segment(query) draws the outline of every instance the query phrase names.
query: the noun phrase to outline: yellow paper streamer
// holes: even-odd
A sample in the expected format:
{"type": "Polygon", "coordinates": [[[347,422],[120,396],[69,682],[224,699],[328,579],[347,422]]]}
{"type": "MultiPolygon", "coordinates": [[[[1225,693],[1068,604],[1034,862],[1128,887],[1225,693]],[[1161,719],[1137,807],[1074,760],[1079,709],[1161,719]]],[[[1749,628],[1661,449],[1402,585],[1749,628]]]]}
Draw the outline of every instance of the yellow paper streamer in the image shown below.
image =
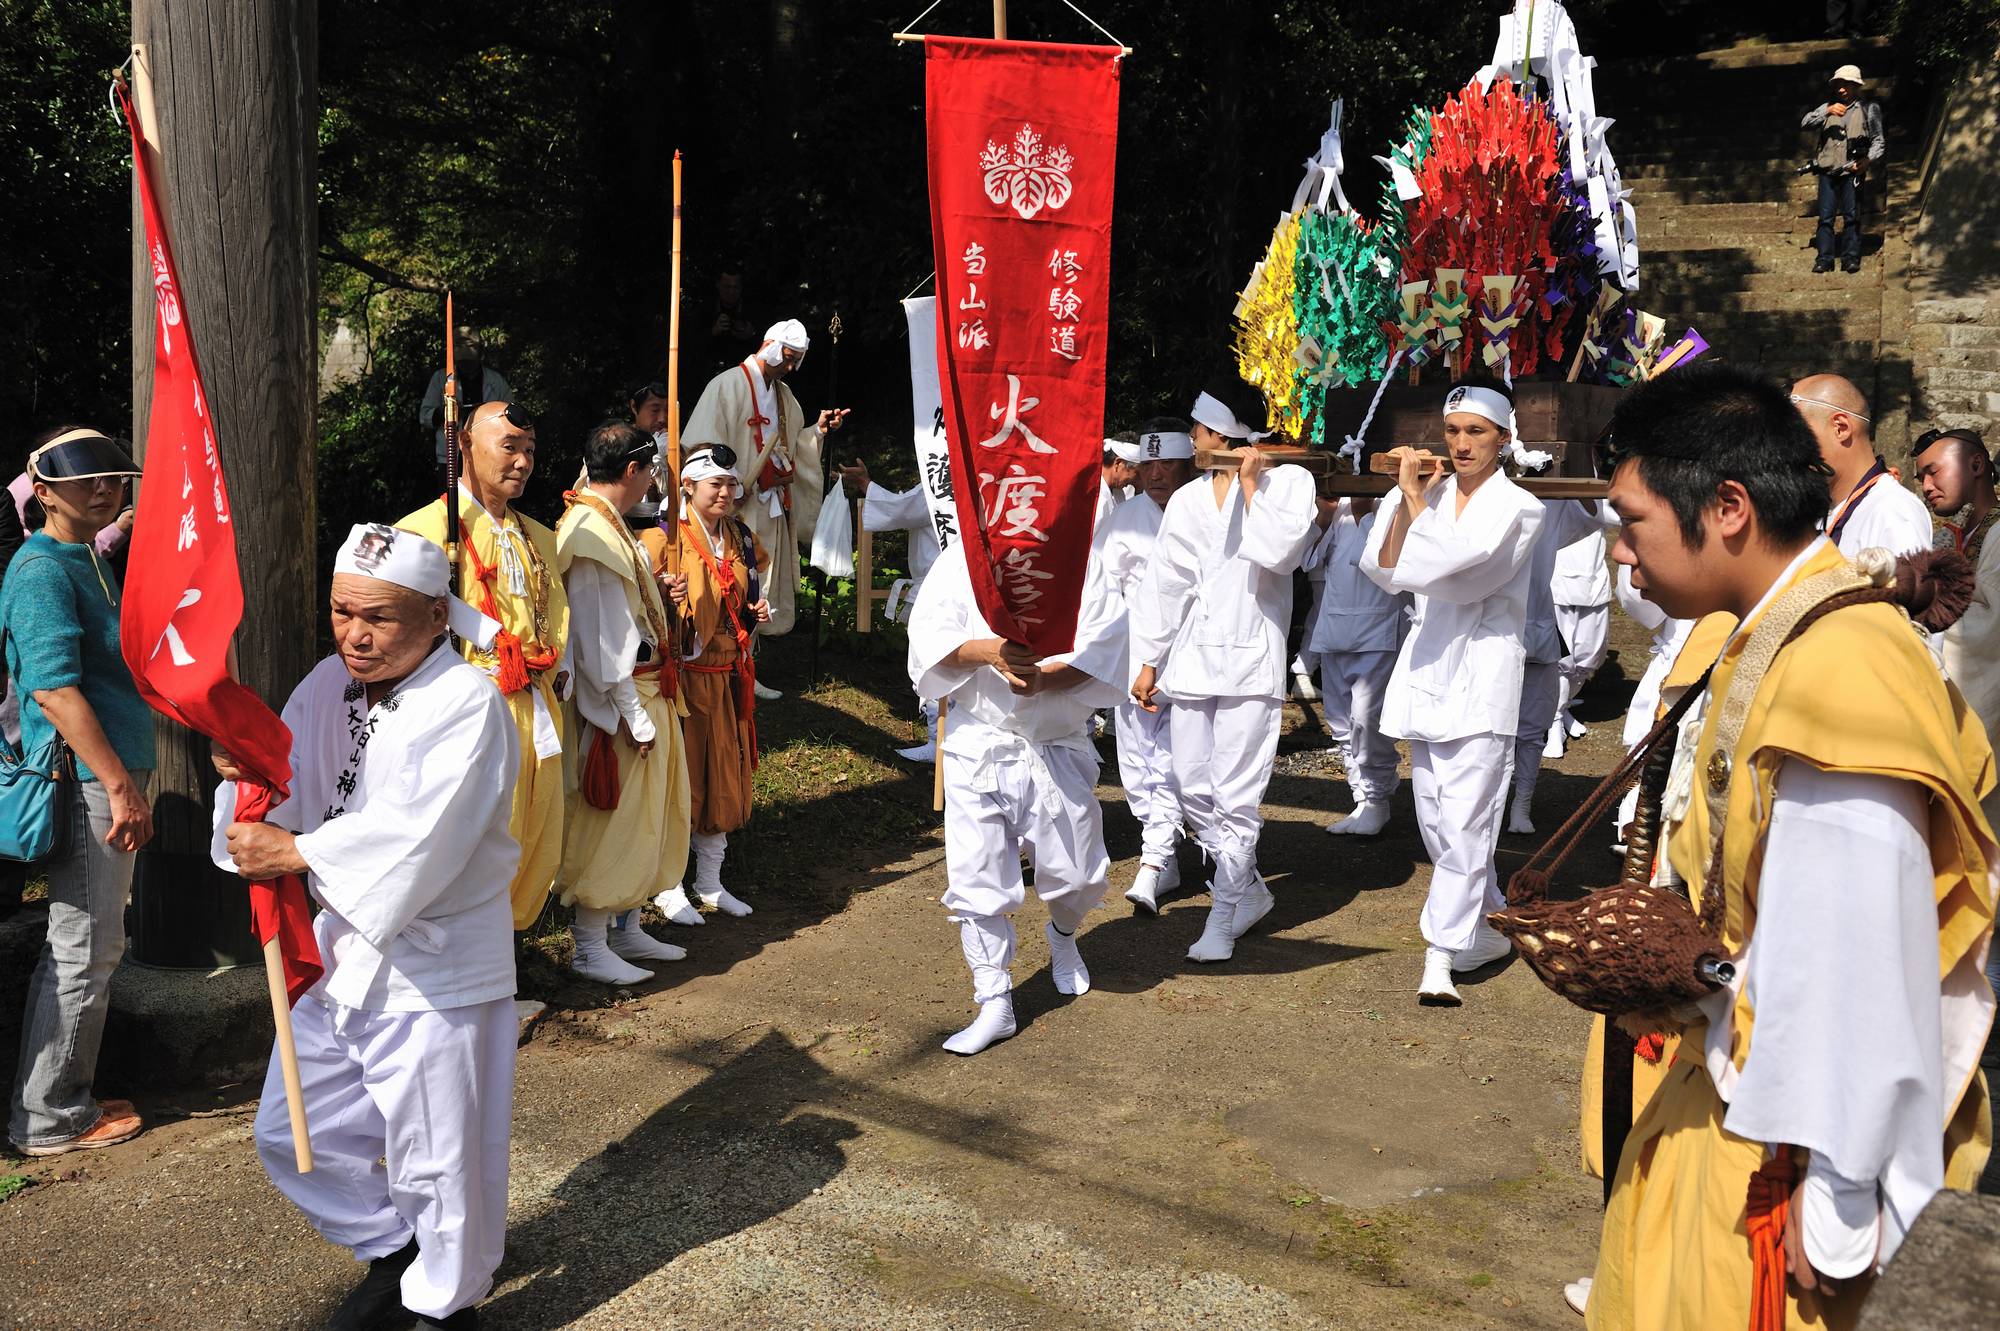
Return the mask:
{"type": "Polygon", "coordinates": [[[1257,265],[1237,307],[1235,348],[1239,377],[1262,392],[1270,413],[1270,427],[1273,432],[1297,439],[1302,431],[1299,385],[1299,329],[1293,299],[1300,221],[1298,214],[1288,213],[1279,221],[1263,260],[1257,265]]]}

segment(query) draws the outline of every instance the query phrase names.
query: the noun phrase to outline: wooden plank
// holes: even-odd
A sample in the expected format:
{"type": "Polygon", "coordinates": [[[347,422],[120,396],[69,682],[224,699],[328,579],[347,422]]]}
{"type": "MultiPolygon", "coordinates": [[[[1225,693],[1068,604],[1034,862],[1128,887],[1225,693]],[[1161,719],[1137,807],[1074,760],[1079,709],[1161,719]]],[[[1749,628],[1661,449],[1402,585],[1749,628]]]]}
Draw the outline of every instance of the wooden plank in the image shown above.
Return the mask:
{"type": "MultiPolygon", "coordinates": [[[[1328,452],[1287,445],[1259,447],[1276,463],[1301,466],[1315,474],[1317,492],[1324,497],[1353,496],[1380,496],[1395,489],[1395,464],[1384,454],[1370,455],[1370,473],[1358,475],[1349,472],[1343,460],[1328,452]]],[[[1609,489],[1606,481],[1588,476],[1533,476],[1514,478],[1516,484],[1538,498],[1577,499],[1602,499],[1609,489]]],[[[1240,460],[1240,450],[1196,450],[1196,467],[1208,470],[1233,470],[1240,460]]],[[[1432,444],[1428,450],[1439,453],[1442,462],[1441,448],[1432,444]]]]}

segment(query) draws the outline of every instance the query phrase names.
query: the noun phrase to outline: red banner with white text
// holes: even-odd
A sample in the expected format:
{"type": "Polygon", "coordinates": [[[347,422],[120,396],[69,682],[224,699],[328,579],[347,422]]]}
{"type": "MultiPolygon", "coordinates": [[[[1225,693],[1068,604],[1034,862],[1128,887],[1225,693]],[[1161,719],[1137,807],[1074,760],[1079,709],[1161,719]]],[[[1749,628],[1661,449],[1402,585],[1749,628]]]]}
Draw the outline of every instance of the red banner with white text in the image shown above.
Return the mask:
{"type": "Polygon", "coordinates": [[[1091,541],[1102,448],[1111,228],[1119,89],[1118,49],[929,36],[926,40],[929,178],[937,277],[938,357],[958,516],[979,609],[995,632],[1050,656],[1070,650],[1091,541]]]}
{"type": "MultiPolygon", "coordinates": [[[[144,463],[130,545],[121,616],[121,649],[139,692],[153,708],[224,746],[250,779],[238,783],[237,817],[256,822],[285,796],[291,776],[289,730],[258,696],[231,677],[228,655],[244,606],[230,501],[164,218],[137,117],[122,85],[117,97],[130,129],[155,306],[154,375],[144,463]]],[[[292,1003],[318,980],[323,970],[300,877],[286,874],[274,881],[249,885],[254,930],[261,944],[277,938],[292,1003]]]]}

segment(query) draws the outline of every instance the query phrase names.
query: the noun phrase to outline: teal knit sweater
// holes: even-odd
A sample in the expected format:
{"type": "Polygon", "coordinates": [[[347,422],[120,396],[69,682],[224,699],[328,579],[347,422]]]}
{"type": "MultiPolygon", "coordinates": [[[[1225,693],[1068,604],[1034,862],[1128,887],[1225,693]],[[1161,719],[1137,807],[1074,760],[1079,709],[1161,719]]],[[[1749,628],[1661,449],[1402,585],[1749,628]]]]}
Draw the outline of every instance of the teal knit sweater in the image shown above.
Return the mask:
{"type": "MultiPolygon", "coordinates": [[[[35,691],[79,687],[123,765],[135,775],[156,765],[153,714],[136,690],[120,650],[119,589],[114,572],[89,544],[69,544],[38,531],[20,546],[0,588],[0,623],[5,629],[5,666],[20,699],[23,753],[33,753],[52,738],[55,729],[34,698],[35,691]]],[[[79,759],[77,771],[84,780],[96,780],[79,759]]]]}

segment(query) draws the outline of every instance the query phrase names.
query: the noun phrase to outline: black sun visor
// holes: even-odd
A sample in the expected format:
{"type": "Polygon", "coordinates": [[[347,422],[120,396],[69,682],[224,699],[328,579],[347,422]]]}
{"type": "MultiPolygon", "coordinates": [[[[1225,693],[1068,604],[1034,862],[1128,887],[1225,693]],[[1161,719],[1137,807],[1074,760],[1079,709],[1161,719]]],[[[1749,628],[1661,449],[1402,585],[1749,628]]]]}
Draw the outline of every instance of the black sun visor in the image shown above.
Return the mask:
{"type": "Polygon", "coordinates": [[[111,476],[139,476],[141,471],[130,455],[128,442],[114,439],[93,430],[81,429],[68,432],[34,450],[29,456],[27,471],[33,479],[48,482],[83,480],[111,476]]]}

